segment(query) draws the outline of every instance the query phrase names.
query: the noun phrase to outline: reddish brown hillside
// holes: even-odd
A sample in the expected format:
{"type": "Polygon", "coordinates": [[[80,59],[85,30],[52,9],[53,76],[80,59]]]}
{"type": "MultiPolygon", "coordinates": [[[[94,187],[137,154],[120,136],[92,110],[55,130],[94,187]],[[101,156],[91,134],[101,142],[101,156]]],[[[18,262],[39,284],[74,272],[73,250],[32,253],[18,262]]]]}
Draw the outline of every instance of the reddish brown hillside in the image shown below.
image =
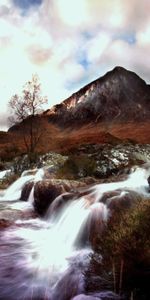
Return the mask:
{"type": "MultiPolygon", "coordinates": [[[[141,143],[150,143],[150,131],[149,127],[150,113],[150,86],[136,74],[121,67],[117,67],[100,78],[90,83],[59,104],[46,111],[41,115],[36,117],[37,126],[42,126],[44,130],[40,144],[38,147],[39,151],[47,151],[51,150],[60,151],[74,147],[79,144],[86,143],[113,143],[122,140],[129,139],[141,143]]],[[[15,142],[19,147],[23,147],[22,132],[23,128],[21,124],[19,124],[10,128],[9,133],[13,134],[15,142]]]]}

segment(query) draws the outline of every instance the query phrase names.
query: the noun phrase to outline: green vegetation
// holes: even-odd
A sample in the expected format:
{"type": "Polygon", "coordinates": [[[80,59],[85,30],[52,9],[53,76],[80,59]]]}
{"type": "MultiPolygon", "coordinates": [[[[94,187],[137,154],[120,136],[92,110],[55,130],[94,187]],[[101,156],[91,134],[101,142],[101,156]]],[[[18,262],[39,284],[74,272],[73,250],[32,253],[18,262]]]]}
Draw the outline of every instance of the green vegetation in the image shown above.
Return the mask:
{"type": "Polygon", "coordinates": [[[60,167],[57,173],[57,177],[59,178],[72,179],[77,179],[89,176],[92,176],[94,171],[95,171],[96,163],[94,158],[90,158],[83,154],[83,155],[78,156],[76,155],[70,155],[66,161],[65,161],[63,166],[60,167]]]}
{"type": "Polygon", "coordinates": [[[94,247],[95,253],[92,258],[90,267],[86,275],[88,279],[87,290],[90,291],[94,288],[91,285],[91,277],[93,273],[99,277],[103,276],[112,289],[119,294],[125,294],[127,299],[141,299],[145,300],[149,290],[150,262],[150,200],[141,200],[137,201],[137,204],[128,210],[117,212],[111,217],[105,229],[103,234],[96,237],[94,247]],[[96,257],[101,254],[103,258],[101,264],[101,260],[97,260],[96,257]]]}

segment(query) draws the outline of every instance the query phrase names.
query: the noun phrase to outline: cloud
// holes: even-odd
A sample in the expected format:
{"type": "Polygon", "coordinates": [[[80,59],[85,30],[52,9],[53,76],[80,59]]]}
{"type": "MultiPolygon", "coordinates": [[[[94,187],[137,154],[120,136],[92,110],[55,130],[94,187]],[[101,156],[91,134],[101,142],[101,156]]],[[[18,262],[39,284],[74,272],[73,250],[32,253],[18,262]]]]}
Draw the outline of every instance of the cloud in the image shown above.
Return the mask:
{"type": "Polygon", "coordinates": [[[116,0],[78,0],[74,1],[64,0],[25,0],[21,1],[17,0],[1,0],[0,7],[0,86],[1,110],[6,111],[8,101],[13,94],[20,92],[24,83],[30,79],[33,73],[38,73],[43,87],[43,94],[48,96],[49,100],[49,106],[59,103],[62,99],[68,96],[78,88],[92,80],[102,75],[116,65],[121,65],[136,72],[146,80],[149,81],[149,68],[150,60],[149,56],[150,48],[150,23],[149,18],[150,4],[149,0],[128,0],[124,1],[116,0]]]}
{"type": "Polygon", "coordinates": [[[3,131],[7,130],[8,126],[8,113],[4,112],[2,113],[0,113],[0,131],[3,130],[3,131]]]}
{"type": "Polygon", "coordinates": [[[38,65],[38,64],[40,65],[46,63],[50,59],[51,53],[49,49],[45,49],[40,46],[41,45],[37,45],[33,44],[35,45],[31,45],[28,50],[29,55],[30,59],[34,64],[38,65]]]}

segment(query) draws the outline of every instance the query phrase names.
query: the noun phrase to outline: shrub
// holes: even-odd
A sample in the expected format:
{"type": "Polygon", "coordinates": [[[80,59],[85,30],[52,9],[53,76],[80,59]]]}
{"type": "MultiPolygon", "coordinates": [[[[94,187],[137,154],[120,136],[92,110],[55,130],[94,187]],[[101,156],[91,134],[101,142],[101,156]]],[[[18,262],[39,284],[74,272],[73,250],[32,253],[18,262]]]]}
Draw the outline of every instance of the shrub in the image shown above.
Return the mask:
{"type": "MultiPolygon", "coordinates": [[[[102,262],[94,260],[95,254],[92,256],[90,268],[95,270],[95,276],[101,276],[103,267],[103,273],[105,272],[110,278],[113,286],[114,292],[122,293],[122,292],[129,296],[134,294],[136,299],[146,299],[149,288],[150,262],[150,201],[146,199],[147,200],[139,200],[135,206],[126,211],[121,212],[117,215],[111,218],[104,233],[100,236],[97,237],[94,249],[97,253],[101,254],[103,258],[102,262]]],[[[89,278],[88,280],[88,289],[91,289],[89,278]]],[[[90,273],[88,272],[88,278],[90,273]]]]}
{"type": "Polygon", "coordinates": [[[85,155],[79,155],[81,156],[74,155],[70,155],[68,159],[66,160],[64,164],[59,170],[57,174],[58,177],[60,178],[75,179],[83,178],[88,176],[92,176],[94,172],[96,164],[95,165],[95,160],[92,158],[90,158],[85,155]]]}

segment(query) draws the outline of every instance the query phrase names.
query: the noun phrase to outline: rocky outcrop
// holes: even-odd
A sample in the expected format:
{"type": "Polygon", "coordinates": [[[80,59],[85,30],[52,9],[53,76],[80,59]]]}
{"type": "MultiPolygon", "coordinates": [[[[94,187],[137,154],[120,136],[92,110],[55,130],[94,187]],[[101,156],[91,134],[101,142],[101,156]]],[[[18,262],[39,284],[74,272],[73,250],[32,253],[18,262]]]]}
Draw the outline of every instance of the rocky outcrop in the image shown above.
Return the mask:
{"type": "Polygon", "coordinates": [[[142,197],[137,193],[136,192],[127,190],[123,192],[120,190],[114,190],[116,191],[108,192],[104,193],[102,198],[99,200],[104,203],[105,203],[111,212],[111,217],[113,214],[118,212],[118,213],[122,211],[127,210],[133,206],[138,202],[136,201],[140,201],[142,197]]]}
{"type": "Polygon", "coordinates": [[[146,161],[150,161],[150,145],[143,145],[128,143],[124,144],[120,144],[114,145],[109,144],[105,145],[106,144],[98,145],[94,144],[82,145],[75,149],[72,149],[71,153],[68,157],[64,163],[59,169],[57,173],[57,177],[79,179],[90,177],[98,179],[105,179],[111,176],[125,174],[132,172],[132,166],[143,164],[146,161]]]}
{"type": "Polygon", "coordinates": [[[150,87],[138,76],[136,74],[121,67],[117,67],[102,77],[90,83],[72,95],[72,96],[65,100],[59,105],[54,106],[53,108],[45,112],[44,115],[49,115],[49,121],[57,123],[58,125],[65,126],[75,125],[77,126],[81,125],[86,124],[92,121],[97,122],[110,122],[108,123],[118,122],[125,123],[129,121],[143,121],[149,118],[150,114],[150,87]]]}

